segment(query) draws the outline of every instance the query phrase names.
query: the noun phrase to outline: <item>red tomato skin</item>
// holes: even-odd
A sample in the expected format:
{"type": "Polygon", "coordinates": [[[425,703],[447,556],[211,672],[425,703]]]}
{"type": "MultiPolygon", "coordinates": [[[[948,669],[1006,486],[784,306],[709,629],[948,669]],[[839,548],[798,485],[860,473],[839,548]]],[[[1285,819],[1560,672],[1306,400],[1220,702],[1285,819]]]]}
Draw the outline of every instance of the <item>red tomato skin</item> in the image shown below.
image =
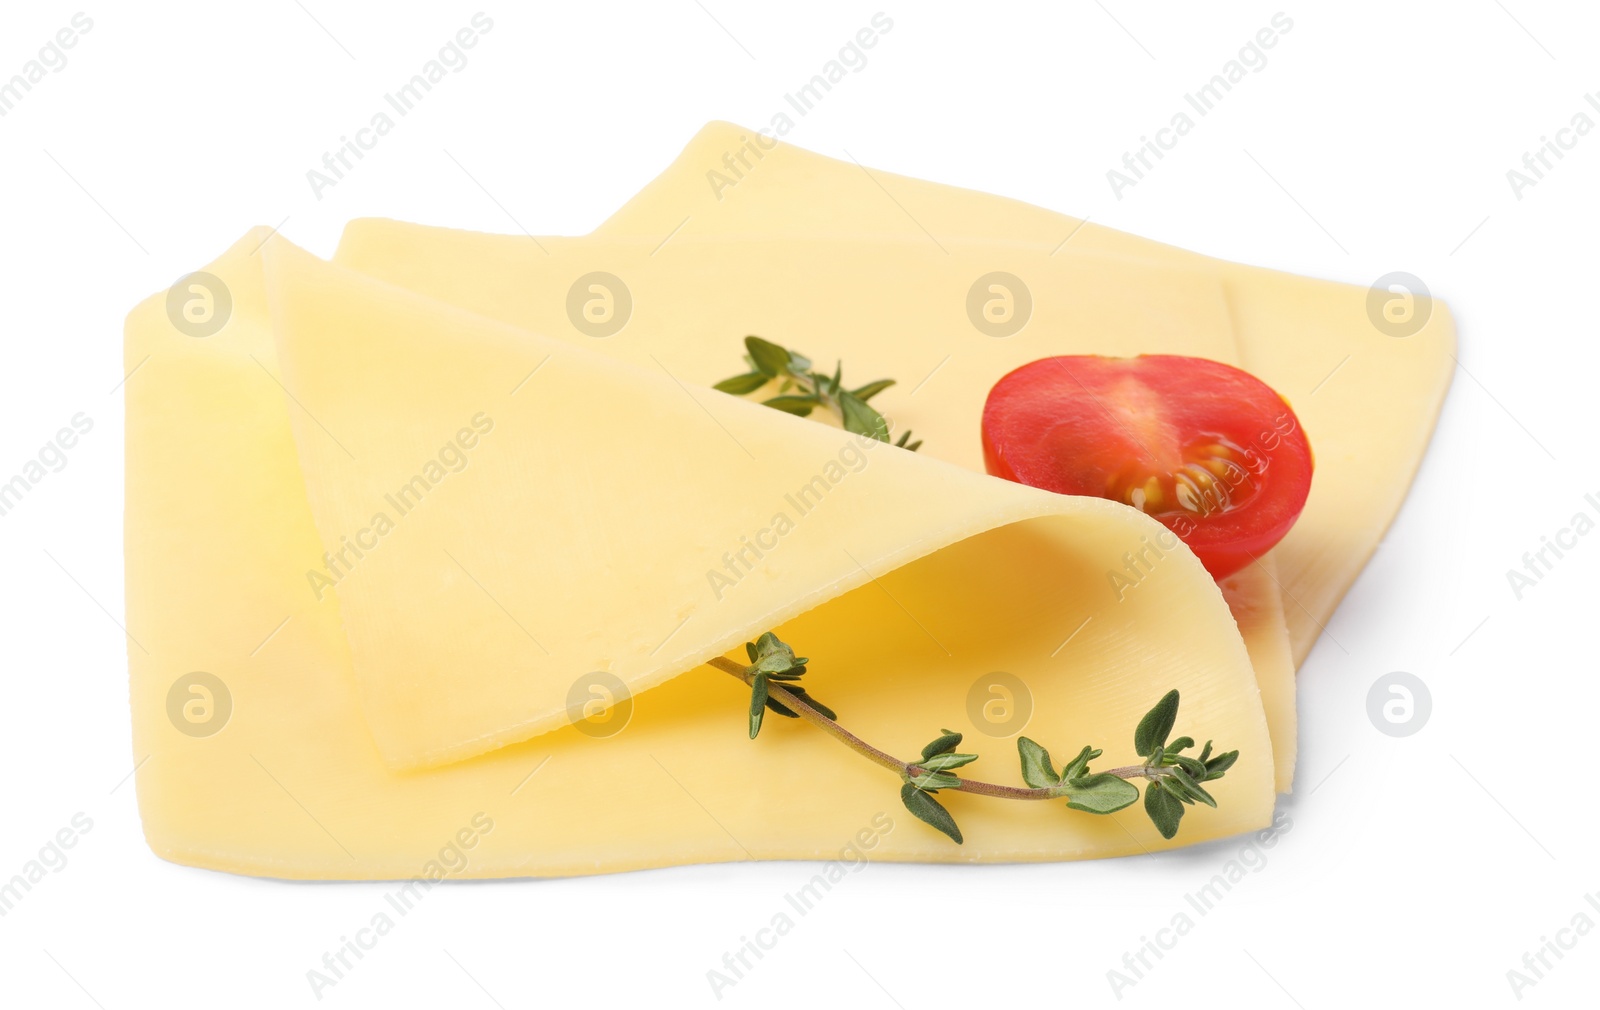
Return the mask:
{"type": "Polygon", "coordinates": [[[1214,578],[1223,579],[1249,564],[1283,539],[1304,508],[1315,466],[1310,445],[1290,405],[1270,387],[1241,369],[1206,359],[1172,355],[1147,355],[1134,358],[1062,356],[1034,361],[1007,374],[991,390],[983,412],[982,445],[986,469],[991,475],[1061,493],[1120,499],[1115,485],[1128,474],[1163,473],[1181,460],[1186,447],[1213,439],[1227,446],[1248,477],[1229,486],[1248,492],[1241,503],[1213,515],[1196,515],[1175,508],[1151,513],[1187,544],[1214,578]]]}

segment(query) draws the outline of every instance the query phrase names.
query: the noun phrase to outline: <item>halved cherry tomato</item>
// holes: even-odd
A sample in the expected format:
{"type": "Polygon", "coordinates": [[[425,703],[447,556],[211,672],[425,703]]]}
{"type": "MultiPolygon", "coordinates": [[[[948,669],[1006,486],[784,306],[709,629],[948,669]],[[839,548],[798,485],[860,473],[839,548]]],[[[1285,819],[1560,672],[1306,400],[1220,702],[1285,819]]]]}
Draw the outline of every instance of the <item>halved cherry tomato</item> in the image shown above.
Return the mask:
{"type": "Polygon", "coordinates": [[[1059,493],[1103,497],[1139,508],[1178,534],[1215,578],[1223,578],[1250,563],[1282,539],[1302,511],[1310,488],[1314,462],[1308,441],[1291,408],[1273,389],[1241,369],[1204,359],[1166,354],[1134,357],[1060,356],[1032,362],[1007,374],[990,391],[983,414],[982,437],[986,467],[990,474],[1059,493]]]}

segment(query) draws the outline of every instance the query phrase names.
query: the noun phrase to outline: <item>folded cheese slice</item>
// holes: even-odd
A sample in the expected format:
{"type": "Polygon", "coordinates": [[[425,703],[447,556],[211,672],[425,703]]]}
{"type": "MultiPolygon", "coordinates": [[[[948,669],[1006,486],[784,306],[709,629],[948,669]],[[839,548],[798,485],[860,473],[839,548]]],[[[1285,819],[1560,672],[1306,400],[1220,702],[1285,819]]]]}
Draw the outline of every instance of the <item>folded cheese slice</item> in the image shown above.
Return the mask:
{"type": "Polygon", "coordinates": [[[934,246],[962,238],[1001,241],[1046,258],[1069,250],[1197,270],[1218,281],[1229,307],[1241,365],[1289,399],[1311,438],[1318,469],[1306,509],[1288,537],[1273,551],[1295,663],[1303,661],[1399,509],[1426,448],[1455,367],[1455,328],[1446,305],[1422,292],[1327,282],[1214,259],[1010,199],[888,173],[815,154],[727,122],[704,126],[669,168],[593,233],[598,237],[647,241],[743,236],[765,240],[810,237],[897,238],[934,246]]]}
{"type": "Polygon", "coordinates": [[[1028,734],[1062,751],[1092,741],[1114,762],[1131,759],[1130,727],[1171,686],[1184,692],[1180,730],[1242,749],[1240,762],[1216,791],[1222,808],[1191,812],[1177,845],[1265,825],[1274,799],[1271,742],[1245,650],[1219,591],[1186,550],[1170,551],[1123,601],[1113,598],[1104,573],[1160,527],[1123,506],[1036,492],[853,437],[490,320],[315,259],[258,230],[206,269],[232,293],[228,324],[207,338],[180,331],[158,295],[128,317],[126,545],[131,687],[140,807],[150,845],[166,859],[285,878],[369,878],[570,874],[699,861],[831,856],[870,833],[873,859],[954,861],[1031,860],[1122,854],[1169,847],[1136,810],[1107,819],[1069,812],[1059,803],[1010,803],[946,794],[969,839],[959,848],[899,810],[894,779],[807,727],[784,721],[746,740],[743,686],[697,663],[772,625],[814,657],[811,686],[868,738],[909,754],[943,724],[967,731],[991,777],[1010,777],[1015,745],[969,703],[991,674],[1005,671],[1026,687],[1028,734]],[[772,543],[773,517],[808,487],[805,514],[718,600],[705,571],[744,538],[772,543]],[[622,683],[627,720],[586,722],[567,710],[593,673],[622,683]]]}
{"type": "MultiPolygon", "coordinates": [[[[818,239],[650,241],[497,236],[378,220],[361,220],[348,225],[336,261],[419,293],[690,383],[706,387],[741,370],[742,334],[756,333],[818,357],[818,367],[832,369],[834,356],[844,359],[846,379],[855,384],[887,375],[902,381],[872,402],[924,443],[919,454],[983,472],[978,422],[989,388],[1008,371],[1051,354],[1175,353],[1238,362],[1227,305],[1216,279],[1198,271],[1109,257],[1068,254],[1045,258],[990,242],[948,241],[941,249],[924,242],[818,239]],[[967,297],[977,279],[993,277],[1026,293],[1026,318],[1013,334],[997,336],[974,325],[967,297]],[[581,311],[590,302],[623,315],[598,328],[581,311]]],[[[1269,557],[1225,583],[1260,685],[1272,735],[1278,789],[1289,790],[1295,762],[1294,670],[1269,557]]],[[[1134,593],[1161,549],[1142,545],[1103,578],[1118,598],[1134,593]]]]}

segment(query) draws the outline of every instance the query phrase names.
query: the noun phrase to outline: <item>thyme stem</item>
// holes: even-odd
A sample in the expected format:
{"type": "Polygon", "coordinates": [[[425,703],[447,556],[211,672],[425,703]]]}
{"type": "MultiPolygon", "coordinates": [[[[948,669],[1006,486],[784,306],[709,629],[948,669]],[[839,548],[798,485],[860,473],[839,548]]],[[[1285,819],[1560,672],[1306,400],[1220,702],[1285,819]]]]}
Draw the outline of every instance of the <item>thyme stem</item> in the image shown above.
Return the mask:
{"type": "MultiPolygon", "coordinates": [[[[857,753],[903,777],[913,778],[927,771],[916,764],[903,761],[873,746],[818,711],[777,682],[770,682],[767,689],[770,695],[801,718],[832,736],[857,753]]],[[[1066,785],[1041,788],[1027,788],[980,781],[962,777],[958,784],[941,788],[1006,799],[1027,800],[1057,799],[1070,795],[1066,785]]],[[[1168,770],[1141,764],[1112,769],[1105,773],[1124,779],[1158,779],[1168,770]]],[[[747,667],[722,657],[715,657],[706,664],[729,675],[749,686],[753,679],[747,667]]]]}
{"type": "MultiPolygon", "coordinates": [[[[768,692],[787,708],[836,738],[855,751],[882,766],[899,773],[904,773],[908,767],[906,763],[872,746],[785,689],[779,683],[769,683],[768,692]]],[[[747,672],[747,668],[724,657],[716,657],[708,661],[709,665],[738,679],[749,686],[753,679],[747,672]]]]}

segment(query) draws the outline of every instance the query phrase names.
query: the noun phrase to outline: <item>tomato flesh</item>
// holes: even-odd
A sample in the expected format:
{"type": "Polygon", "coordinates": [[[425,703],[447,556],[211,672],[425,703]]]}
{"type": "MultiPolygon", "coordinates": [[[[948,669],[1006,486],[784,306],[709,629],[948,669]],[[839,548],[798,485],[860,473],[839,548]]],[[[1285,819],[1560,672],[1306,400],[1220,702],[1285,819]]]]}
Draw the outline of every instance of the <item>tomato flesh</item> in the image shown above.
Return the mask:
{"type": "Polygon", "coordinates": [[[1139,508],[1168,527],[1190,547],[1214,578],[1226,578],[1282,540],[1304,508],[1314,468],[1310,445],[1292,409],[1273,389],[1245,371],[1207,359],[1170,355],[1130,357],[1062,356],[1031,362],[1006,375],[990,391],[983,413],[982,438],[986,468],[992,475],[1059,493],[1103,497],[1139,508]]]}

